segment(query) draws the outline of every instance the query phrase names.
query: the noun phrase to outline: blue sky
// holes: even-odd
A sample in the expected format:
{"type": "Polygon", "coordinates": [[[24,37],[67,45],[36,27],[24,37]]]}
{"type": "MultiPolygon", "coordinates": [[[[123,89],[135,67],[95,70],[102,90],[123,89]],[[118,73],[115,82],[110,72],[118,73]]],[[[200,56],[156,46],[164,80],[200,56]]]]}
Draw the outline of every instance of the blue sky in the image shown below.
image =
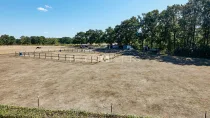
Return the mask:
{"type": "Polygon", "coordinates": [[[180,4],[184,4],[189,0],[0,0],[0,35],[7,34],[12,35],[18,38],[23,35],[26,36],[35,36],[58,37],[62,37],[66,36],[73,37],[77,32],[82,31],[86,31],[89,29],[101,29],[103,30],[110,26],[113,27],[118,24],[120,24],[122,20],[128,19],[133,16],[137,16],[155,9],[161,10],[166,9],[167,5],[180,4]]]}

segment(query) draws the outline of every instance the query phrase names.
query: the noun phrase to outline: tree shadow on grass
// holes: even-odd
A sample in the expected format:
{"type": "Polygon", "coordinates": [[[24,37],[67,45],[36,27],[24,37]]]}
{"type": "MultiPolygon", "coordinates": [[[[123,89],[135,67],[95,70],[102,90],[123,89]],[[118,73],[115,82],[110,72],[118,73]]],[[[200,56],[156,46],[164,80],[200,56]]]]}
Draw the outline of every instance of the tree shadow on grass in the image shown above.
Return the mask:
{"type": "Polygon", "coordinates": [[[137,58],[145,60],[157,60],[155,61],[170,63],[178,65],[188,65],[203,66],[210,66],[210,60],[208,59],[198,58],[182,57],[175,56],[161,55],[144,54],[140,54],[137,58]]]}
{"type": "Polygon", "coordinates": [[[98,49],[94,49],[94,51],[102,53],[120,53],[124,50],[118,49],[110,49],[100,48],[96,48],[98,49]]]}
{"type": "Polygon", "coordinates": [[[103,49],[95,49],[95,51],[105,53],[119,53],[125,56],[134,56],[138,59],[147,60],[157,60],[155,61],[170,63],[178,65],[187,65],[204,66],[210,66],[210,59],[196,58],[185,57],[171,56],[167,55],[153,54],[139,52],[134,50],[132,51],[126,50],[128,51],[124,50],[112,49],[111,50],[103,49]]]}

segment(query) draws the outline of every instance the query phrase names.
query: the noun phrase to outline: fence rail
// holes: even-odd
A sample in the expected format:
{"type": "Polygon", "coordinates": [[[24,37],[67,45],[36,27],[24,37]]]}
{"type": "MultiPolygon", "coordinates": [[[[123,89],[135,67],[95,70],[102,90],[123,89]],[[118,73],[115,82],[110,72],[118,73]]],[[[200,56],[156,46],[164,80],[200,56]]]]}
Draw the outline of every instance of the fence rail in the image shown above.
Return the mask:
{"type": "Polygon", "coordinates": [[[47,52],[18,52],[20,53],[15,52],[15,56],[25,57],[29,57],[41,59],[45,59],[58,60],[62,61],[77,62],[86,62],[91,63],[106,62],[111,60],[120,55],[116,54],[102,55],[89,56],[91,55],[78,55],[62,54],[55,54],[49,51],[47,52]]]}
{"type": "Polygon", "coordinates": [[[77,52],[80,53],[78,52],[87,53],[96,53],[96,51],[88,49],[68,49],[70,48],[66,49],[52,50],[44,51],[40,50],[36,50],[36,52],[77,52]]]}

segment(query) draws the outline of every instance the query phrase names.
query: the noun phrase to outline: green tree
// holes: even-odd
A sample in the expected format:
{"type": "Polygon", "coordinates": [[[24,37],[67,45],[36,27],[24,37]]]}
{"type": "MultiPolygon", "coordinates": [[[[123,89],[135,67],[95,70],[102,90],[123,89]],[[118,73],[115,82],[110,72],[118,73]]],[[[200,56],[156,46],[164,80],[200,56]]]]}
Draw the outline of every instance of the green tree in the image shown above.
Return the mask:
{"type": "Polygon", "coordinates": [[[115,32],[115,38],[116,38],[119,45],[134,45],[137,40],[138,40],[137,31],[139,30],[140,26],[139,19],[137,17],[133,17],[129,19],[124,21],[119,25],[116,26],[114,30],[115,32]]]}
{"type": "Polygon", "coordinates": [[[26,45],[30,45],[31,44],[31,40],[30,37],[25,36],[21,36],[20,39],[21,44],[26,45]]]}
{"type": "Polygon", "coordinates": [[[6,35],[2,35],[0,38],[0,44],[3,45],[11,45],[15,44],[15,37],[14,36],[10,36],[5,34],[6,35]]]}
{"type": "Polygon", "coordinates": [[[157,10],[153,10],[153,11],[146,13],[148,14],[143,14],[144,23],[146,24],[144,24],[145,32],[147,37],[146,38],[146,42],[147,40],[150,44],[150,47],[153,48],[153,45],[154,43],[157,39],[157,29],[159,18],[159,11],[157,10]]]}
{"type": "Polygon", "coordinates": [[[116,41],[115,38],[115,33],[113,28],[109,27],[106,29],[105,28],[105,32],[103,36],[104,37],[104,41],[107,43],[111,46],[112,46],[112,44],[116,41]]]}
{"type": "Polygon", "coordinates": [[[73,43],[76,44],[83,44],[87,42],[86,39],[86,33],[84,32],[81,32],[77,33],[73,39],[73,43]]]}

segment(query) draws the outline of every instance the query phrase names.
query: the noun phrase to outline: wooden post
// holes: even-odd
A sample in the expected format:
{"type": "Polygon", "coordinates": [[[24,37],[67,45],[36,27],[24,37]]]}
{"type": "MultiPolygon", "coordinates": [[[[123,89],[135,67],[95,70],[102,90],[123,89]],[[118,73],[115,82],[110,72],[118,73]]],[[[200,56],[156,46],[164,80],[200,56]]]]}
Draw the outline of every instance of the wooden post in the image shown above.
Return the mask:
{"type": "Polygon", "coordinates": [[[38,102],[37,100],[38,104],[38,109],[39,107],[39,95],[38,98],[38,102]]]}
{"type": "Polygon", "coordinates": [[[97,56],[97,62],[99,62],[99,56],[97,56]]]}
{"type": "Polygon", "coordinates": [[[45,54],[45,60],[46,58],[46,52],[45,54]]]}
{"type": "Polygon", "coordinates": [[[66,60],[66,54],[65,56],[65,62],[66,60]]]}
{"type": "Polygon", "coordinates": [[[35,57],[35,50],[34,52],[34,59],[35,57]]]}
{"type": "Polygon", "coordinates": [[[25,53],[27,52],[24,52],[24,56],[25,58],[25,53]]]}
{"type": "Polygon", "coordinates": [[[29,57],[30,57],[30,53],[28,52],[29,57]]]}
{"type": "Polygon", "coordinates": [[[105,54],[103,57],[103,61],[105,62],[105,54]]]}
{"type": "Polygon", "coordinates": [[[71,63],[71,56],[69,56],[69,59],[71,63]]]}
{"type": "Polygon", "coordinates": [[[59,59],[59,53],[58,55],[58,61],[59,59]]]}
{"type": "Polygon", "coordinates": [[[205,113],[205,118],[207,118],[207,110],[205,113]]]}
{"type": "Polygon", "coordinates": [[[39,60],[40,58],[40,52],[39,54],[39,60]]]}
{"type": "Polygon", "coordinates": [[[91,64],[93,62],[92,57],[91,55],[91,64]]]}
{"type": "Polygon", "coordinates": [[[75,55],[73,55],[73,61],[76,62],[75,55]]]}
{"type": "Polygon", "coordinates": [[[111,102],[111,115],[113,111],[112,108],[113,110],[112,104],[111,102]]]}
{"type": "Polygon", "coordinates": [[[51,61],[52,59],[52,52],[51,54],[51,61]]]}
{"type": "Polygon", "coordinates": [[[16,57],[16,53],[15,51],[15,55],[16,57]]]}

